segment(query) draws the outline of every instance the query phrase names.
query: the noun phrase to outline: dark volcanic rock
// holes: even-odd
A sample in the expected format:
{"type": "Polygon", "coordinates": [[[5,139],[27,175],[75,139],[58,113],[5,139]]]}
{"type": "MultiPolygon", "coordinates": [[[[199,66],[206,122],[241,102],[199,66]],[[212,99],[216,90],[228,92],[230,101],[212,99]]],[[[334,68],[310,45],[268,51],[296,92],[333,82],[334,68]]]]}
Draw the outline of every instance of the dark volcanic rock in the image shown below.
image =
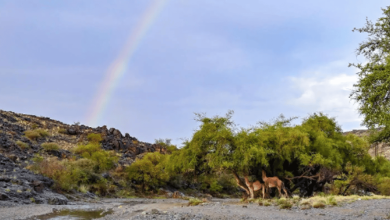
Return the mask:
{"type": "MultiPolygon", "coordinates": [[[[62,195],[52,192],[49,187],[53,184],[53,180],[33,173],[23,168],[31,165],[34,154],[38,154],[44,158],[52,156],[56,157],[60,160],[67,158],[79,158],[82,156],[72,153],[71,149],[75,147],[79,144],[84,144],[88,143],[88,135],[92,133],[101,134],[102,140],[101,145],[104,150],[114,150],[121,156],[118,165],[124,166],[129,165],[134,162],[137,157],[141,158],[145,153],[159,151],[157,152],[166,153],[166,147],[139,141],[128,133],[123,134],[118,129],[112,128],[108,129],[105,125],[101,127],[93,128],[77,123],[70,125],[49,118],[23,114],[0,110],[0,206],[13,204],[38,203],[67,204],[67,199],[62,195]],[[34,130],[47,132],[47,134],[34,138],[30,139],[26,137],[25,132],[34,130]],[[60,149],[56,150],[45,150],[40,146],[44,143],[56,143],[60,149]]],[[[111,178],[106,175],[89,176],[91,182],[95,182],[103,178],[111,178]]]]}
{"type": "Polygon", "coordinates": [[[68,203],[68,199],[65,196],[52,192],[49,187],[53,185],[53,180],[43,176],[35,174],[28,170],[21,168],[11,160],[0,153],[0,174],[1,172],[0,181],[0,206],[18,204],[43,203],[55,204],[60,205],[68,203]]]}

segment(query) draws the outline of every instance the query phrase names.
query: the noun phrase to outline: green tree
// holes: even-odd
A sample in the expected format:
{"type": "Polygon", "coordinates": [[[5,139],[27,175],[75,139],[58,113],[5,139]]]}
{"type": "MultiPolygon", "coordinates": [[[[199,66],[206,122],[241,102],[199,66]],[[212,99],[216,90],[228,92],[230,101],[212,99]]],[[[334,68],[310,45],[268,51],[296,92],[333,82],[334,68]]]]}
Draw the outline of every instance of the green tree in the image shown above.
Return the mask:
{"type": "Polygon", "coordinates": [[[169,179],[169,175],[165,168],[167,159],[168,159],[169,155],[160,154],[159,152],[155,152],[151,153],[147,153],[142,159],[136,159],[136,161],[129,166],[126,170],[128,174],[128,178],[130,181],[134,181],[140,184],[143,191],[157,188],[157,187],[165,185],[169,179]]]}
{"type": "Polygon", "coordinates": [[[357,31],[361,33],[366,33],[370,36],[366,41],[362,42],[357,49],[357,55],[362,55],[366,58],[367,63],[350,64],[350,65],[359,69],[358,75],[359,79],[355,85],[350,97],[358,102],[359,106],[359,112],[365,117],[362,124],[372,129],[383,128],[380,134],[378,134],[371,140],[374,142],[384,141],[389,141],[390,135],[390,57],[390,6],[388,6],[382,10],[384,16],[380,18],[374,23],[368,20],[363,28],[356,28],[352,31],[357,31]]]}
{"type": "MultiPolygon", "coordinates": [[[[196,182],[200,180],[211,179],[214,174],[224,171],[228,172],[234,176],[238,185],[248,191],[248,187],[242,179],[242,177],[256,176],[261,181],[261,170],[265,170],[269,176],[279,176],[291,190],[300,189],[302,196],[311,196],[314,191],[322,191],[325,184],[333,181],[333,175],[344,173],[348,175],[347,165],[359,167],[368,175],[374,175],[378,173],[386,173],[388,164],[380,160],[373,160],[368,153],[368,142],[352,134],[345,136],[335,120],[321,113],[316,113],[303,120],[302,125],[291,125],[293,119],[287,119],[282,116],[270,123],[260,123],[256,127],[236,129],[232,120],[232,111],[224,117],[217,116],[210,118],[198,114],[197,120],[202,123],[199,128],[194,134],[191,140],[184,142],[185,146],[172,154],[168,165],[171,172],[190,174],[196,182]]],[[[210,180],[208,188],[212,188],[210,180]]],[[[357,187],[365,185],[358,184],[357,187]]],[[[353,182],[347,184],[353,185],[353,182]]]]}

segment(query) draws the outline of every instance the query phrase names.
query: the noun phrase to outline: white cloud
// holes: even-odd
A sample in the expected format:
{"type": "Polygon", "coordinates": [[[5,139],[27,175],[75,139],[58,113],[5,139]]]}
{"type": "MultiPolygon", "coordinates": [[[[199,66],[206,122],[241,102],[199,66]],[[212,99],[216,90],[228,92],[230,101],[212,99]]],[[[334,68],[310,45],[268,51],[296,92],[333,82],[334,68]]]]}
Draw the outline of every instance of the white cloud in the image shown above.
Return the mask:
{"type": "Polygon", "coordinates": [[[336,117],[336,119],[342,126],[344,130],[348,130],[352,129],[361,128],[359,124],[361,123],[362,119],[357,110],[357,103],[356,103],[348,97],[353,89],[353,85],[357,82],[358,78],[356,74],[352,73],[347,73],[346,69],[342,70],[339,64],[344,62],[334,62],[325,67],[321,67],[314,71],[307,71],[299,77],[291,77],[290,79],[293,84],[293,88],[297,91],[299,95],[289,101],[288,104],[292,105],[301,110],[305,110],[305,112],[322,112],[332,117],[336,117]],[[308,75],[309,72],[313,73],[308,75]]]}

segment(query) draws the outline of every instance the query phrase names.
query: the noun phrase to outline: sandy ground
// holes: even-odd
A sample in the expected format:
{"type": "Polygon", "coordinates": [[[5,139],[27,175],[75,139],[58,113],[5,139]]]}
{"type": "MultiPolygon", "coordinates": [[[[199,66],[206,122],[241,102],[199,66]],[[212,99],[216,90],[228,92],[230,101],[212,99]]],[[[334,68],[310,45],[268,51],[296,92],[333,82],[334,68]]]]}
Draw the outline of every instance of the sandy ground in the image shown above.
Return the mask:
{"type": "Polygon", "coordinates": [[[104,199],[94,203],[76,203],[69,205],[28,205],[6,208],[0,208],[0,219],[39,219],[39,216],[58,210],[66,209],[77,210],[102,210],[103,213],[112,210],[112,213],[99,219],[171,219],[371,219],[385,219],[390,218],[390,199],[372,200],[363,200],[335,207],[328,207],[324,209],[313,209],[301,210],[295,207],[290,210],[281,209],[275,206],[266,207],[255,204],[240,204],[238,199],[214,199],[209,203],[197,206],[187,206],[188,200],[172,199],[104,199]]]}

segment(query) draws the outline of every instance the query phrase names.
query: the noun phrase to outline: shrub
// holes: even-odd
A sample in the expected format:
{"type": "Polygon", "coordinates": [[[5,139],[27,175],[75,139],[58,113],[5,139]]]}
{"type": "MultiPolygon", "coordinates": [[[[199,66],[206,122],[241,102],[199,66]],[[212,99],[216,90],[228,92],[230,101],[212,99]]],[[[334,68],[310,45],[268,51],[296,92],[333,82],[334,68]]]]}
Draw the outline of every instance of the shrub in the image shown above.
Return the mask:
{"type": "Polygon", "coordinates": [[[276,202],[277,205],[280,205],[285,203],[288,202],[286,198],[279,198],[281,199],[277,199],[276,202]]]}
{"type": "Polygon", "coordinates": [[[94,143],[100,143],[103,139],[101,136],[101,134],[93,133],[89,133],[91,134],[88,134],[87,138],[89,142],[94,143]]]}
{"type": "Polygon", "coordinates": [[[27,168],[37,173],[41,174],[50,178],[55,181],[54,188],[63,190],[68,191],[75,189],[79,190],[82,189],[82,185],[97,183],[101,180],[100,176],[94,174],[92,170],[96,166],[96,162],[83,158],[76,161],[72,161],[65,159],[61,161],[56,157],[44,158],[38,155],[33,158],[34,164],[27,168]]]}
{"type": "Polygon", "coordinates": [[[153,189],[165,185],[169,178],[169,176],[165,169],[165,162],[167,161],[168,155],[164,155],[157,152],[149,153],[145,155],[142,159],[138,159],[128,167],[125,169],[128,174],[128,179],[136,182],[140,184],[143,191],[153,189]]]}
{"type": "Polygon", "coordinates": [[[189,201],[188,205],[191,206],[196,206],[200,204],[205,203],[203,201],[197,198],[190,198],[189,201]]]}
{"type": "Polygon", "coordinates": [[[224,187],[220,185],[219,186],[218,181],[213,181],[210,185],[210,191],[215,192],[221,192],[223,188],[224,187]]]}
{"type": "Polygon", "coordinates": [[[83,185],[80,185],[78,189],[79,191],[79,192],[83,193],[87,193],[88,191],[88,187],[86,185],[82,184],[83,185]]]}
{"type": "Polygon", "coordinates": [[[390,186],[389,181],[390,183],[390,177],[385,177],[381,178],[376,178],[378,179],[377,182],[377,187],[379,192],[383,195],[390,195],[390,186]]]}
{"type": "Polygon", "coordinates": [[[37,129],[35,130],[29,130],[24,132],[26,137],[30,139],[31,140],[35,140],[40,137],[45,137],[49,136],[49,133],[46,131],[42,129],[37,129]]]}
{"type": "Polygon", "coordinates": [[[102,179],[97,182],[98,183],[93,184],[90,186],[90,190],[96,194],[101,196],[105,196],[107,194],[108,190],[107,180],[103,179],[102,179]]]}
{"type": "Polygon", "coordinates": [[[39,136],[40,138],[40,134],[38,132],[29,130],[24,132],[26,137],[30,139],[31,140],[36,140],[39,136]]]}
{"type": "Polygon", "coordinates": [[[312,206],[309,200],[302,200],[299,205],[300,209],[301,209],[303,210],[312,208],[312,206]]]}
{"type": "Polygon", "coordinates": [[[17,142],[16,140],[16,143],[20,148],[25,149],[29,148],[29,145],[28,144],[18,140],[17,142]]]}
{"type": "Polygon", "coordinates": [[[265,206],[271,206],[271,202],[267,200],[268,201],[264,201],[263,204],[265,206]]]}
{"type": "Polygon", "coordinates": [[[114,152],[110,151],[106,151],[101,148],[99,144],[100,143],[89,143],[86,145],[81,145],[77,146],[74,150],[74,153],[78,154],[85,158],[89,159],[96,162],[95,172],[100,172],[108,170],[115,166],[115,164],[119,159],[115,154],[114,152]]]}
{"type": "Polygon", "coordinates": [[[285,202],[285,203],[279,205],[280,209],[292,209],[290,208],[294,205],[289,202],[285,202]]]}
{"type": "Polygon", "coordinates": [[[41,129],[37,129],[34,131],[38,132],[41,137],[45,137],[49,136],[49,133],[45,130],[41,129]]]}
{"type": "Polygon", "coordinates": [[[319,201],[314,202],[313,207],[316,208],[325,208],[326,204],[327,203],[323,200],[319,200],[319,201]]]}
{"type": "Polygon", "coordinates": [[[280,208],[283,209],[291,209],[291,208],[293,204],[288,200],[284,198],[279,198],[281,199],[276,200],[276,204],[279,205],[280,208]]]}
{"type": "Polygon", "coordinates": [[[329,205],[333,206],[337,206],[337,202],[335,198],[336,197],[331,196],[326,199],[326,204],[329,205]]]}
{"type": "Polygon", "coordinates": [[[116,195],[121,198],[135,198],[135,193],[134,189],[125,189],[117,191],[116,195]]]}
{"type": "Polygon", "coordinates": [[[58,150],[60,149],[58,145],[55,143],[45,143],[41,144],[41,148],[42,146],[46,151],[53,150],[58,150]]]}

